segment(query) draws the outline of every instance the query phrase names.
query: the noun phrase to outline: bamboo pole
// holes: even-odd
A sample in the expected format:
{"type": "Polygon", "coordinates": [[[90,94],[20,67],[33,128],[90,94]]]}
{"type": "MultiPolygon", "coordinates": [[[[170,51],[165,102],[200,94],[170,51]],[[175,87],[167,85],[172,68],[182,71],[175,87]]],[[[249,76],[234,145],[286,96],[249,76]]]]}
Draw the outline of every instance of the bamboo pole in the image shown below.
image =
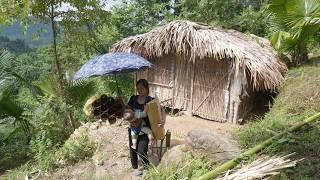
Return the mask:
{"type": "Polygon", "coordinates": [[[165,84],[154,82],[149,82],[149,85],[161,86],[166,88],[170,88],[170,89],[174,87],[166,84],[165,84]]]}
{"type": "Polygon", "coordinates": [[[173,64],[173,70],[172,74],[173,72],[173,77],[172,82],[173,80],[172,96],[172,101],[171,105],[172,105],[171,113],[172,115],[174,110],[175,104],[175,99],[174,99],[176,88],[176,71],[177,67],[175,66],[177,66],[177,62],[175,61],[177,61],[176,56],[173,56],[174,59],[172,60],[174,61],[173,64]]]}
{"type": "Polygon", "coordinates": [[[232,68],[232,64],[230,63],[228,63],[228,68],[227,68],[228,70],[227,71],[228,75],[226,83],[225,101],[224,114],[224,118],[227,119],[228,119],[228,111],[231,111],[229,110],[230,104],[230,90],[231,80],[232,68]]]}
{"type": "Polygon", "coordinates": [[[134,74],[134,86],[133,84],[134,88],[134,93],[137,94],[136,83],[138,80],[138,74],[136,71],[134,74]]]}
{"type": "Polygon", "coordinates": [[[195,73],[196,63],[193,62],[191,65],[191,85],[190,100],[190,107],[191,105],[190,109],[191,117],[193,113],[194,101],[194,89],[195,73]]]}
{"type": "Polygon", "coordinates": [[[233,168],[241,162],[245,157],[250,156],[260,151],[269,145],[275,140],[279,139],[281,137],[285,134],[296,130],[307,124],[316,121],[319,117],[320,119],[320,111],[312,116],[300,122],[281,133],[278,134],[270,138],[250,149],[241,154],[237,157],[233,159],[226,162],[220,166],[217,167],[213,170],[199,177],[198,180],[207,180],[216,177],[222,173],[228,170],[233,168]]]}

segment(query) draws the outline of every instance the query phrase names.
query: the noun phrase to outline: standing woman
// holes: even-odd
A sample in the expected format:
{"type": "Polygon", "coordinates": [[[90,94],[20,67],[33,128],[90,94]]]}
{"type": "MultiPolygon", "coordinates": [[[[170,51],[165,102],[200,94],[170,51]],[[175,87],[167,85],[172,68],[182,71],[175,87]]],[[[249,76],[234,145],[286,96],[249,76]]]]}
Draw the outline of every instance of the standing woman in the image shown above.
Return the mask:
{"type": "MultiPolygon", "coordinates": [[[[149,96],[149,85],[148,81],[144,79],[139,79],[136,84],[136,88],[138,95],[131,96],[130,100],[129,100],[128,104],[135,113],[135,118],[140,118],[145,126],[151,128],[149,120],[147,116],[144,112],[144,108],[146,104],[147,103],[153,99],[153,98],[149,96]]],[[[134,174],[137,175],[142,175],[142,171],[138,171],[138,154],[141,159],[142,159],[144,167],[148,166],[149,162],[147,154],[149,141],[148,134],[145,132],[141,131],[138,136],[136,144],[136,150],[131,147],[132,145],[131,130],[129,127],[129,144],[131,160],[132,167],[134,170],[134,174]]]]}

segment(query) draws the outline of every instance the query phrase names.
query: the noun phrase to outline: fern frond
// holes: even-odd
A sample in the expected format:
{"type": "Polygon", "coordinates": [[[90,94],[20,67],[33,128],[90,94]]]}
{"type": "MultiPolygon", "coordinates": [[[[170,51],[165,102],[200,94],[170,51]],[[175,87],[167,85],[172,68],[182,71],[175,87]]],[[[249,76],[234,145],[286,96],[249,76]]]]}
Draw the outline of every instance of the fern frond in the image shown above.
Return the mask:
{"type": "Polygon", "coordinates": [[[0,49],[0,69],[7,70],[8,70],[12,67],[13,63],[14,56],[9,51],[2,49],[0,49]]]}

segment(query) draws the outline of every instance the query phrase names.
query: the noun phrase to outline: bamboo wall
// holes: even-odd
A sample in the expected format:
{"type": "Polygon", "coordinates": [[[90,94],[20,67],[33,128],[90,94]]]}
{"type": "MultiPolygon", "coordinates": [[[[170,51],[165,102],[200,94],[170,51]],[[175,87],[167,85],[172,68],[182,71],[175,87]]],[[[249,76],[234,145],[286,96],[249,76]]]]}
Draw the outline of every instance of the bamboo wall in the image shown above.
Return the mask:
{"type": "Polygon", "coordinates": [[[154,67],[147,71],[139,72],[137,74],[137,79],[141,79],[143,78],[148,80],[150,88],[150,95],[154,97],[157,96],[160,100],[161,101],[169,99],[171,99],[173,94],[174,74],[174,57],[170,56],[164,56],[164,57],[156,59],[150,60],[154,67]]]}
{"type": "Polygon", "coordinates": [[[191,83],[192,65],[191,63],[186,61],[182,56],[176,56],[175,62],[176,66],[175,73],[175,79],[174,96],[174,100],[173,104],[175,108],[180,109],[187,110],[191,108],[191,83]]]}
{"type": "MultiPolygon", "coordinates": [[[[222,122],[226,122],[227,121],[235,123],[240,118],[247,115],[247,112],[251,109],[253,98],[243,96],[244,89],[240,88],[247,88],[244,76],[240,76],[234,77],[235,73],[230,70],[231,65],[221,61],[215,61],[211,59],[196,59],[195,64],[185,59],[186,57],[175,55],[170,55],[159,58],[150,60],[153,64],[153,68],[147,71],[137,73],[137,79],[143,78],[148,80],[150,84],[150,95],[159,97],[160,101],[171,99],[168,106],[175,108],[189,111],[193,114],[211,120],[222,122]]],[[[250,88],[247,93],[252,94],[250,88]]]]}
{"type": "Polygon", "coordinates": [[[206,58],[206,59],[197,60],[195,64],[195,74],[193,96],[193,114],[199,115],[201,117],[217,121],[224,122],[227,120],[224,118],[225,96],[225,89],[228,76],[228,64],[224,62],[214,61],[211,59],[206,58]]]}

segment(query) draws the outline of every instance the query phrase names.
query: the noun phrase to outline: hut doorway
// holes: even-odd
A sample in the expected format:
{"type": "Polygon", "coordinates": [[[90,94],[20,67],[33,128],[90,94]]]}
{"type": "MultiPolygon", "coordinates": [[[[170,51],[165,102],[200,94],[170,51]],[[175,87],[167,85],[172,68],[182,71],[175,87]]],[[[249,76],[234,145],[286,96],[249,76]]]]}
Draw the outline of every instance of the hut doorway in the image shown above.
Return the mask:
{"type": "Polygon", "coordinates": [[[223,62],[219,61],[214,61],[208,58],[207,58],[196,61],[194,71],[194,78],[192,94],[192,114],[194,114],[207,119],[223,122],[226,122],[227,120],[225,112],[226,106],[227,104],[225,99],[228,81],[228,74],[230,73],[228,70],[228,63],[223,62]]]}

